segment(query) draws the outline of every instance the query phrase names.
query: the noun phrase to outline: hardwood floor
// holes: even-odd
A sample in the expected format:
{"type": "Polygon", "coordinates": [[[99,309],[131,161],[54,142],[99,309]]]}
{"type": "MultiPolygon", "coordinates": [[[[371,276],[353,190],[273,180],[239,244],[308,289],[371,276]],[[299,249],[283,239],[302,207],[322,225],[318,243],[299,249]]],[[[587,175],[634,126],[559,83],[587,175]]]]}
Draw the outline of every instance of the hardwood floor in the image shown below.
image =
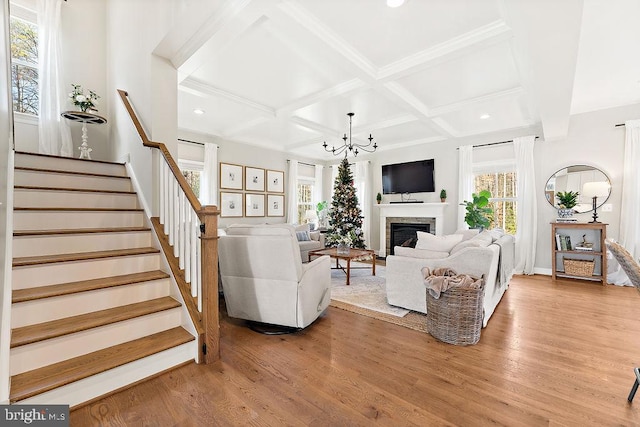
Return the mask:
{"type": "Polygon", "coordinates": [[[235,320],[224,317],[221,322],[221,361],[208,366],[189,364],[71,412],[71,426],[136,426],[140,425],[171,426],[303,425],[307,426],[402,425],[436,425],[579,426],[640,425],[640,394],[632,406],[625,401],[634,379],[632,368],[640,363],[640,298],[635,289],[565,280],[552,281],[548,276],[515,277],[476,346],[461,347],[440,343],[429,335],[331,307],[325,316],[305,330],[293,335],[269,336],[257,334],[235,320]]]}

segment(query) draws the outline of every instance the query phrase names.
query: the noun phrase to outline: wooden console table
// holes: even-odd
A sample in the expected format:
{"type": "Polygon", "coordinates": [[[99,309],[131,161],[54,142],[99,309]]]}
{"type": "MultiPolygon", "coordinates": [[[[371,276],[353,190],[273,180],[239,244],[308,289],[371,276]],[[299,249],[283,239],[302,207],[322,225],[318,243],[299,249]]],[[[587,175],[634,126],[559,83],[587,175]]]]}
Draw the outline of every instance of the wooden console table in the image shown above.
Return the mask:
{"type": "Polygon", "coordinates": [[[607,283],[607,262],[605,241],[607,224],[603,223],[574,223],[552,222],[551,227],[552,276],[553,281],[558,277],[584,280],[599,281],[605,286],[607,283]],[[565,257],[566,259],[593,260],[595,263],[595,268],[592,276],[581,276],[566,274],[562,268],[565,257]],[[571,249],[563,249],[557,244],[556,234],[569,236],[571,240],[572,245],[571,249]],[[575,246],[582,241],[582,235],[588,235],[593,246],[591,250],[576,250],[575,246]]]}

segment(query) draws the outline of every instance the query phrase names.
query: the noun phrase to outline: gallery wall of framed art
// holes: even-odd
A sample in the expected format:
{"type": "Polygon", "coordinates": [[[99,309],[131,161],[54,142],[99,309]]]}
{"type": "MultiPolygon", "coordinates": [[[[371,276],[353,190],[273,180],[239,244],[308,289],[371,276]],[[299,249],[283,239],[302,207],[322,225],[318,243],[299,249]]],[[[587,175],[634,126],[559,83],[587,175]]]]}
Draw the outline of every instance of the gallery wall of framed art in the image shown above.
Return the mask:
{"type": "Polygon", "coordinates": [[[243,217],[285,217],[285,171],[267,169],[251,166],[220,162],[220,177],[219,181],[220,197],[220,218],[243,217]]]}

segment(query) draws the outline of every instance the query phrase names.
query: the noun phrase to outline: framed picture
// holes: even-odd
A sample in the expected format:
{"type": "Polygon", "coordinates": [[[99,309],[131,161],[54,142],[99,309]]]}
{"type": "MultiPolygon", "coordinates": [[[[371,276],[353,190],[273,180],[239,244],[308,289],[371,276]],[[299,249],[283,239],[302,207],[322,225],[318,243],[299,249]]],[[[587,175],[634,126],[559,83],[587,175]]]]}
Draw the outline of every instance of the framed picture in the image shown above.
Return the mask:
{"type": "Polygon", "coordinates": [[[267,194],[267,216],[274,217],[284,217],[284,195],[277,195],[267,194]]]}
{"type": "Polygon", "coordinates": [[[243,217],[243,202],[242,193],[230,192],[220,192],[220,217],[243,217]]]}
{"type": "Polygon", "coordinates": [[[224,189],[243,190],[243,167],[239,165],[224,163],[220,162],[220,188],[224,189]]]}
{"type": "Polygon", "coordinates": [[[284,172],[282,171],[271,170],[267,170],[267,192],[284,193],[284,172]]]}
{"type": "Polygon", "coordinates": [[[265,191],[265,170],[261,168],[257,168],[247,166],[246,165],[244,169],[245,173],[245,190],[250,191],[265,191]]]}
{"type": "Polygon", "coordinates": [[[265,195],[263,194],[245,193],[245,211],[247,217],[265,217],[265,195]]]}

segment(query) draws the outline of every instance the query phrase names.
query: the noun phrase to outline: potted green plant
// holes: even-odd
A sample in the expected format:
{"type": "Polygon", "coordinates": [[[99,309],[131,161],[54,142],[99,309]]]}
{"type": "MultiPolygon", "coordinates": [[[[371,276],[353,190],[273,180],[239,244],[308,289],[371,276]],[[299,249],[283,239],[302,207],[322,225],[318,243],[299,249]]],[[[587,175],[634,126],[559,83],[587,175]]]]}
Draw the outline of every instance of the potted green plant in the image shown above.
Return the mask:
{"type": "Polygon", "coordinates": [[[488,205],[491,194],[488,190],[482,190],[478,194],[472,193],[472,201],[463,201],[461,205],[465,206],[466,212],[465,217],[465,221],[471,229],[483,229],[489,227],[490,223],[490,216],[493,215],[493,209],[488,205]]]}
{"type": "Polygon", "coordinates": [[[577,199],[579,195],[579,192],[568,191],[566,192],[558,192],[555,197],[558,199],[558,213],[559,217],[564,218],[571,217],[574,212],[573,208],[577,205],[577,199]]]}
{"type": "Polygon", "coordinates": [[[445,189],[441,189],[440,194],[440,198],[443,203],[446,201],[447,195],[446,191],[445,189]]]}
{"type": "Polygon", "coordinates": [[[378,204],[380,204],[382,200],[382,194],[379,192],[378,191],[376,198],[378,204]]]}

